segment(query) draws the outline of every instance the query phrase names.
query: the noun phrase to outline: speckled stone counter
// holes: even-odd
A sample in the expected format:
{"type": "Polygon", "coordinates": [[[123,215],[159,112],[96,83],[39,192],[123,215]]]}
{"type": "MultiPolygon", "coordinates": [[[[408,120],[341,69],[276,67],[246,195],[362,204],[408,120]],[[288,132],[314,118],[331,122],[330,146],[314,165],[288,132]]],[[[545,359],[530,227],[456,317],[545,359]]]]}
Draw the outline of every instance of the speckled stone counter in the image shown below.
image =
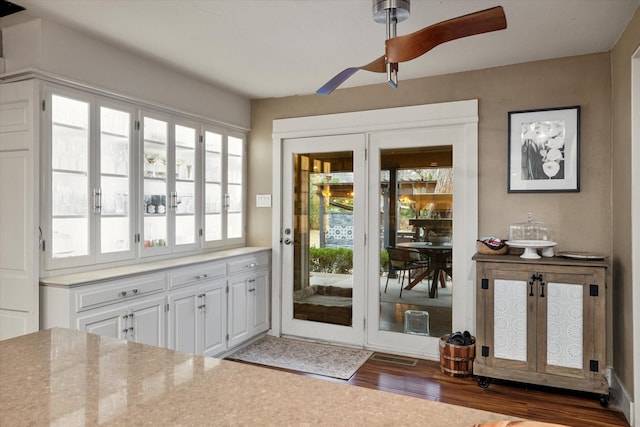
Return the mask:
{"type": "Polygon", "coordinates": [[[0,426],[146,425],[161,426],[249,425],[253,426],[282,425],[384,425],[463,426],[506,418],[496,414],[307,377],[259,367],[183,353],[66,329],[54,328],[0,342],[0,426]]]}

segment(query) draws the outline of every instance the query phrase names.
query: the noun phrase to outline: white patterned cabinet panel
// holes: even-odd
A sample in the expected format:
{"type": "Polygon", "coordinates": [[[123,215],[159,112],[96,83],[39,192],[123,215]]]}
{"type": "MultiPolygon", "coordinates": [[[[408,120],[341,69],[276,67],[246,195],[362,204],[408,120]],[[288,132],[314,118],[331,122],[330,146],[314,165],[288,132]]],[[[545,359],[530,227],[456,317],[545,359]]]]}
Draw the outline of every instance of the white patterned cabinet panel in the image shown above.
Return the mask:
{"type": "Polygon", "coordinates": [[[490,256],[476,255],[477,267],[476,302],[476,358],[474,362],[474,374],[479,375],[481,386],[487,386],[486,378],[498,378],[603,394],[607,394],[609,387],[605,378],[606,352],[605,317],[605,263],[598,261],[576,261],[557,258],[544,258],[540,260],[524,260],[516,256],[490,256]]]}

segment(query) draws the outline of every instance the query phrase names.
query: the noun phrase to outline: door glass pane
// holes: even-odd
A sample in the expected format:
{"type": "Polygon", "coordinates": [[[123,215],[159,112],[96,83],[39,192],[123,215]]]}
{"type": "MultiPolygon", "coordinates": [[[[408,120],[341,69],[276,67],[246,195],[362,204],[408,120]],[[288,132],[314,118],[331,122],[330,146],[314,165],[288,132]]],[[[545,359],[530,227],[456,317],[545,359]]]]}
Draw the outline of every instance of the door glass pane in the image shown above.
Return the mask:
{"type": "Polygon", "coordinates": [[[452,147],[420,147],[403,149],[385,150],[381,151],[380,192],[380,293],[380,319],[379,330],[439,337],[452,332],[452,299],[454,285],[452,275],[452,220],[453,183],[452,176],[452,147]]]}
{"type": "Polygon", "coordinates": [[[294,155],[294,227],[293,236],[284,236],[293,240],[294,248],[294,284],[293,288],[294,318],[304,320],[349,326],[352,326],[352,303],[353,281],[352,277],[354,184],[353,163],[353,152],[333,152],[335,153],[299,154],[294,155]]]}
{"type": "Polygon", "coordinates": [[[176,216],[175,239],[176,245],[192,244],[196,243],[195,198],[195,161],[196,129],[179,125],[176,125],[175,129],[176,151],[176,162],[175,169],[176,179],[175,212],[176,216]]]}
{"type": "Polygon", "coordinates": [[[221,186],[222,186],[222,135],[214,132],[205,131],[205,156],[204,160],[205,178],[205,199],[204,203],[205,223],[205,242],[218,241],[222,239],[222,206],[223,206],[221,186]]]}
{"type": "Polygon", "coordinates": [[[242,189],[243,173],[243,140],[229,135],[228,140],[227,171],[227,192],[228,196],[227,207],[227,238],[238,238],[242,237],[242,223],[243,193],[242,189]]]}
{"type": "Polygon", "coordinates": [[[143,131],[143,157],[144,185],[143,206],[145,211],[144,216],[143,238],[144,248],[167,246],[167,159],[168,125],[166,121],[145,117],[143,131]]]}
{"type": "Polygon", "coordinates": [[[110,253],[129,250],[131,245],[130,238],[130,196],[129,192],[130,184],[129,168],[130,138],[130,113],[104,107],[100,107],[100,167],[101,205],[100,228],[101,253],[110,253]]]}
{"type": "Polygon", "coordinates": [[[57,95],[52,95],[51,152],[52,173],[51,177],[52,217],[52,258],[59,258],[89,255],[89,174],[89,103],[57,95]]]}

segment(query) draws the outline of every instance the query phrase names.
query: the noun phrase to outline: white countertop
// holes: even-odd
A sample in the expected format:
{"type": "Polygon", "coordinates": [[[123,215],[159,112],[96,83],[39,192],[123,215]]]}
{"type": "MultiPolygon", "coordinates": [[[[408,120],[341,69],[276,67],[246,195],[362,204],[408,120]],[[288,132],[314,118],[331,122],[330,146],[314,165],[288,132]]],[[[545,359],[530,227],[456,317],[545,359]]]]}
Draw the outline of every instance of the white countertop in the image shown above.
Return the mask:
{"type": "Polygon", "coordinates": [[[220,259],[251,254],[264,251],[270,251],[270,248],[262,247],[244,247],[240,248],[211,252],[197,255],[147,262],[125,266],[108,268],[70,274],[40,278],[40,284],[44,286],[70,287],[89,284],[105,280],[128,277],[129,276],[159,271],[172,268],[213,261],[220,259]]]}

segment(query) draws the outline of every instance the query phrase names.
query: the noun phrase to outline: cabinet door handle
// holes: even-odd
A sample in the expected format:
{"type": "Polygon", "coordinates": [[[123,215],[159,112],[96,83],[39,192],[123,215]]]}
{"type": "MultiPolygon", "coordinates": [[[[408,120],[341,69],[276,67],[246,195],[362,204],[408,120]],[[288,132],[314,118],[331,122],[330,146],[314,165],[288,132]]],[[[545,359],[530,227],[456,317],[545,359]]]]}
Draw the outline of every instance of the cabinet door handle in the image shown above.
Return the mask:
{"type": "Polygon", "coordinates": [[[540,297],[544,298],[545,297],[544,290],[545,282],[540,281],[542,282],[540,282],[541,292],[540,297]]]}
{"type": "Polygon", "coordinates": [[[254,288],[250,289],[249,288],[248,292],[255,292],[256,289],[254,288]]]}
{"type": "Polygon", "coordinates": [[[249,283],[253,283],[257,280],[253,279],[249,279],[248,281],[249,283]]]}
{"type": "Polygon", "coordinates": [[[101,190],[100,188],[96,188],[92,190],[93,196],[93,209],[94,213],[99,214],[101,213],[101,190]]]}
{"type": "Polygon", "coordinates": [[[529,281],[530,290],[529,295],[530,296],[534,296],[533,289],[533,287],[534,281],[529,281]]]}

